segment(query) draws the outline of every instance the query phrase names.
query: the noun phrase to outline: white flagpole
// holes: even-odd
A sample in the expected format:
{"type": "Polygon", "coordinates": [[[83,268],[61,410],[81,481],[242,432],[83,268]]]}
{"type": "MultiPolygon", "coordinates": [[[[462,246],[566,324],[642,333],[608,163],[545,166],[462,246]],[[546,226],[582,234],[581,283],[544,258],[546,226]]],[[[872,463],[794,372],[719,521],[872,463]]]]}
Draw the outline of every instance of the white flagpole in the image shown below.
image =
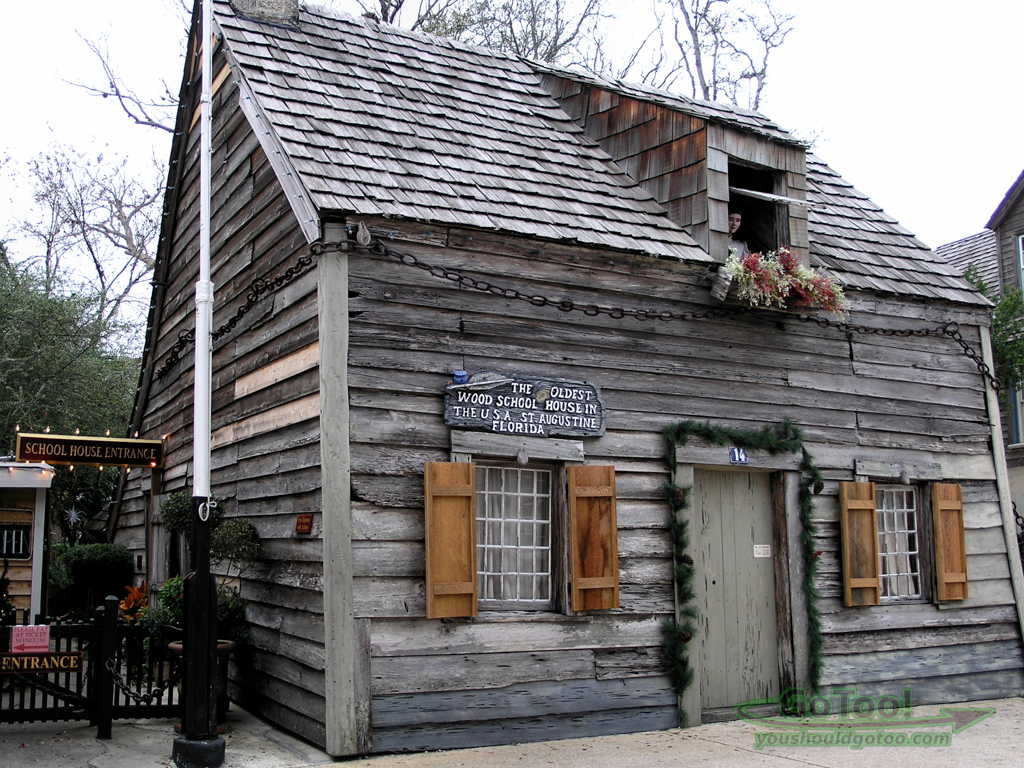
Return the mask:
{"type": "Polygon", "coordinates": [[[207,500],[210,496],[210,486],[212,358],[212,323],[214,286],[211,280],[210,214],[211,202],[211,127],[212,49],[212,2],[205,0],[202,4],[201,122],[200,196],[200,265],[195,297],[196,309],[194,407],[194,465],[193,496],[207,500]]]}

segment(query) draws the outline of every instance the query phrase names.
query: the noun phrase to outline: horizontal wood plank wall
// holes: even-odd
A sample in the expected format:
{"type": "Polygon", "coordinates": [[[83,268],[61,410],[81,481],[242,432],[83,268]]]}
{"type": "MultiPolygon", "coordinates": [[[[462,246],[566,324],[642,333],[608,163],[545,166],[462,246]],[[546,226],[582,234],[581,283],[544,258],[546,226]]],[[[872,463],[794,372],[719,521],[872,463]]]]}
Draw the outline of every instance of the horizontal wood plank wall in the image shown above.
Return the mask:
{"type": "MultiPolygon", "coordinates": [[[[746,430],[789,419],[801,428],[828,481],[815,503],[827,654],[824,683],[847,682],[862,660],[872,690],[914,681],[925,698],[942,695],[940,682],[921,682],[948,674],[958,675],[948,699],[1015,695],[1024,674],[987,438],[987,419],[978,370],[946,339],[845,336],[776,312],[703,322],[642,323],[559,311],[468,289],[389,259],[358,252],[350,258],[350,383],[356,615],[370,619],[374,751],[466,746],[672,725],[675,707],[660,658],[660,624],[673,612],[671,557],[662,484],[669,479],[660,430],[681,419],[704,419],[746,430]],[[455,369],[551,375],[599,384],[608,408],[606,436],[583,439],[587,463],[616,465],[622,607],[613,611],[584,615],[486,613],[474,619],[426,620],[424,594],[423,463],[448,460],[451,439],[443,420],[443,388],[455,369]],[[930,604],[843,609],[839,565],[838,482],[853,479],[855,459],[939,468],[945,481],[964,484],[971,599],[947,609],[930,604]],[[937,650],[915,661],[921,643],[937,650]],[[971,660],[992,652],[992,661],[980,665],[971,660]],[[865,642],[843,642],[853,632],[865,642]],[[991,640],[984,627],[999,629],[991,640]]],[[[530,294],[646,309],[700,309],[711,303],[698,278],[703,267],[462,230],[369,221],[395,250],[530,294]]],[[[969,343],[977,344],[980,316],[958,309],[855,297],[851,322],[907,329],[957,319],[969,343]]]]}
{"type": "MultiPolygon", "coordinates": [[[[212,493],[223,503],[227,517],[248,516],[258,528],[263,546],[263,559],[243,577],[242,593],[248,600],[249,640],[231,672],[230,694],[246,708],[315,743],[324,745],[324,642],[320,524],[320,472],[316,268],[276,292],[266,294],[233,331],[215,343],[213,361],[213,416],[212,493]],[[294,534],[296,513],[314,512],[313,534],[301,537],[294,534]]],[[[281,188],[237,104],[238,88],[227,84],[215,96],[213,149],[212,276],[215,286],[214,328],[221,326],[244,301],[252,279],[280,274],[308,249],[281,188]]],[[[159,367],[180,331],[193,327],[198,241],[198,126],[190,133],[187,166],[178,181],[182,185],[175,240],[170,248],[169,284],[156,358],[159,367]]],[[[155,379],[146,406],[142,438],[170,434],[161,494],[191,487],[193,354],[191,347],[163,379],[155,379]]],[[[144,549],[144,502],[149,489],[149,473],[131,474],[117,538],[136,550],[144,549]]]]}

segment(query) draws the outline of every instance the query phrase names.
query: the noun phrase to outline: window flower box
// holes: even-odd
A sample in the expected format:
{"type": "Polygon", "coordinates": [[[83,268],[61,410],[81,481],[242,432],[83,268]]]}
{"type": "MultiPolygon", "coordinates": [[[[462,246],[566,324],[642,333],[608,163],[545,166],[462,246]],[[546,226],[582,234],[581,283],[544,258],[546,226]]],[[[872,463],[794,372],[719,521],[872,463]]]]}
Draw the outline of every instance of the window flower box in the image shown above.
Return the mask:
{"type": "Polygon", "coordinates": [[[726,262],[716,273],[710,294],[720,302],[733,295],[736,299],[753,307],[793,311],[820,310],[836,315],[844,315],[850,307],[841,286],[834,278],[825,275],[813,268],[805,267],[786,247],[774,252],[755,253],[742,257],[732,254],[726,262]]]}

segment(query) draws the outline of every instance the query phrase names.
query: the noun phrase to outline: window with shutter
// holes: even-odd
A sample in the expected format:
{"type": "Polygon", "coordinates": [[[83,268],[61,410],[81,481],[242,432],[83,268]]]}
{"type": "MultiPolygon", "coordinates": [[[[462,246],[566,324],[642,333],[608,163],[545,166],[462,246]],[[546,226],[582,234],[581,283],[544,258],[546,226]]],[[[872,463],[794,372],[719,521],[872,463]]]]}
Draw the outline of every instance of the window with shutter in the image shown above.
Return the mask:
{"type": "Polygon", "coordinates": [[[875,490],[878,533],[878,545],[882,588],[881,597],[883,602],[920,600],[923,596],[921,536],[919,497],[918,488],[908,485],[878,485],[875,490]]]}
{"type": "Polygon", "coordinates": [[[568,492],[570,519],[570,555],[572,586],[572,610],[579,611],[611,609],[619,607],[619,582],[615,480],[614,466],[573,466],[568,467],[568,492]]]}
{"type": "Polygon", "coordinates": [[[882,587],[879,567],[878,532],[876,517],[875,483],[860,483],[842,482],[840,487],[841,525],[843,570],[844,604],[848,606],[880,605],[882,587]]]}
{"type": "Polygon", "coordinates": [[[968,598],[967,566],[963,512],[962,486],[956,484],[934,483],[932,487],[932,499],[936,561],[937,597],[939,601],[962,600],[968,598]]]}
{"type": "Polygon", "coordinates": [[[476,497],[475,466],[470,463],[426,462],[425,467],[425,529],[427,618],[465,617],[477,615],[477,578],[475,518],[476,497]]]}
{"type": "Polygon", "coordinates": [[[476,496],[478,583],[479,599],[487,609],[548,610],[553,607],[552,575],[553,571],[553,469],[530,466],[476,466],[476,496]]]}

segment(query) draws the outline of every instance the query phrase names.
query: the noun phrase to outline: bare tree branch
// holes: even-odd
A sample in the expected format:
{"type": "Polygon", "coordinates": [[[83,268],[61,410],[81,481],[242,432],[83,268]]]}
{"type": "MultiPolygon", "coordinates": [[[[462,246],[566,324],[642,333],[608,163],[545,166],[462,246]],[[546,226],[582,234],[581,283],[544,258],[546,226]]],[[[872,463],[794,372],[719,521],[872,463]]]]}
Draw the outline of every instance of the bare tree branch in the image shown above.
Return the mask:
{"type": "Polygon", "coordinates": [[[103,86],[89,85],[83,82],[63,81],[68,84],[83,90],[91,95],[115,99],[124,113],[138,125],[154,128],[172,133],[174,129],[174,114],[178,101],[165,81],[161,80],[163,94],[155,99],[144,99],[124,83],[117,75],[108,50],[106,38],[102,38],[97,42],[78,35],[100,63],[107,83],[103,86]]]}
{"type": "MultiPolygon", "coordinates": [[[[156,264],[151,248],[158,234],[163,188],[156,180],[148,184],[128,175],[126,160],[102,156],[88,157],[72,150],[58,149],[35,158],[28,164],[28,173],[39,214],[36,219],[23,222],[20,229],[36,246],[25,260],[25,264],[36,265],[43,278],[47,293],[70,287],[96,297],[97,323],[104,328],[116,324],[126,303],[142,300],[136,290],[156,264]]],[[[155,169],[154,177],[159,178],[159,169],[155,169]]]]}

